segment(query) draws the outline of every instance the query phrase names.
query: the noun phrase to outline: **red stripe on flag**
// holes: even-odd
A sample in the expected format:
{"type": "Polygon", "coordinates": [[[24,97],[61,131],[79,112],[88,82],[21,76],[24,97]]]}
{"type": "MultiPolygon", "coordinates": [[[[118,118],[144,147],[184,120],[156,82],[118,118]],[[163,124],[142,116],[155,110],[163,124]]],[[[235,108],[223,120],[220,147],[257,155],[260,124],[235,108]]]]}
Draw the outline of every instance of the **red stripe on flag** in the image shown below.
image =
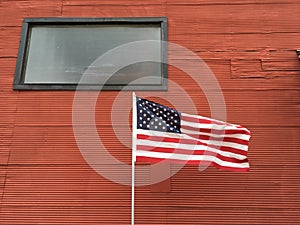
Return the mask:
{"type": "Polygon", "coordinates": [[[154,152],[169,153],[179,154],[190,155],[205,155],[217,157],[223,161],[231,162],[236,163],[243,163],[248,162],[248,159],[246,158],[241,160],[241,159],[232,158],[230,157],[224,156],[218,153],[212,152],[208,150],[190,150],[177,148],[173,148],[155,147],[143,145],[137,145],[137,150],[150,151],[154,152]]]}
{"type": "Polygon", "coordinates": [[[175,143],[186,144],[201,145],[205,145],[205,143],[200,142],[200,141],[188,139],[180,138],[163,137],[161,136],[153,136],[142,134],[137,134],[137,139],[150,140],[150,141],[163,142],[175,143]]]}
{"type": "Polygon", "coordinates": [[[185,133],[187,135],[194,138],[202,140],[219,141],[235,143],[243,145],[248,145],[249,141],[236,138],[230,137],[213,137],[206,135],[189,134],[185,133]]]}
{"type": "Polygon", "coordinates": [[[185,125],[181,125],[181,128],[184,129],[194,131],[206,133],[218,135],[236,134],[240,134],[251,135],[251,133],[245,129],[234,129],[220,130],[214,129],[202,128],[198,128],[185,125]]]}
{"type": "Polygon", "coordinates": [[[206,124],[224,125],[227,125],[227,123],[219,121],[214,121],[212,120],[199,118],[186,116],[185,115],[181,115],[181,120],[183,120],[189,122],[199,123],[206,124]]]}
{"type": "Polygon", "coordinates": [[[173,138],[157,136],[151,136],[143,134],[137,134],[137,139],[144,140],[152,141],[157,142],[158,145],[163,142],[172,143],[184,144],[197,145],[201,145],[206,146],[224,151],[230,152],[246,156],[247,154],[247,152],[242,150],[226,146],[220,146],[209,144],[204,143],[199,141],[187,139],[179,138],[173,138]]]}
{"type": "Polygon", "coordinates": [[[237,172],[245,172],[249,171],[249,168],[242,168],[234,167],[222,166],[214,162],[199,160],[181,160],[164,158],[164,159],[159,158],[147,157],[141,156],[137,156],[136,158],[138,162],[144,162],[157,163],[161,162],[175,164],[182,164],[197,165],[201,165],[202,163],[205,165],[209,165],[207,164],[214,166],[219,169],[224,170],[232,171],[237,172]]]}

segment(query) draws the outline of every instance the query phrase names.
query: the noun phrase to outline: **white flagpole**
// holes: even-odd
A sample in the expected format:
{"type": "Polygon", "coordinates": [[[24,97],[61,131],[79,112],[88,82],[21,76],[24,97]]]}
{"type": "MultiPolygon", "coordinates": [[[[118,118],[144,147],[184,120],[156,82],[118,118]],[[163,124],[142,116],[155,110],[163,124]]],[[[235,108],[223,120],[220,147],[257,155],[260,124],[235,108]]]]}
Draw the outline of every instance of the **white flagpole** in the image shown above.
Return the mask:
{"type": "Polygon", "coordinates": [[[131,187],[132,185],[131,208],[131,225],[134,225],[135,221],[134,219],[134,215],[135,215],[134,211],[135,195],[135,170],[136,152],[136,138],[137,120],[136,101],[136,96],[134,92],[132,94],[133,105],[132,108],[132,180],[131,187]]]}

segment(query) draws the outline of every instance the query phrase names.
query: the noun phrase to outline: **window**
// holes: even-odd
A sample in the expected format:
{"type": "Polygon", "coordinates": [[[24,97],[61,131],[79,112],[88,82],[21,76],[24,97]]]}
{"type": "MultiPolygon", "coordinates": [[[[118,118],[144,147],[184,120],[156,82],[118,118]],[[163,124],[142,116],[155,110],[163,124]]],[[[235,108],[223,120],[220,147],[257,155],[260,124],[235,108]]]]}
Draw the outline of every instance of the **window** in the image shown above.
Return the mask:
{"type": "Polygon", "coordinates": [[[167,90],[167,64],[162,62],[167,62],[167,47],[164,41],[167,41],[167,18],[153,18],[30,18],[24,19],[14,82],[14,89],[29,90],[75,90],[79,83],[82,90],[98,90],[99,88],[107,90],[120,90],[125,87],[129,90],[167,90]],[[150,41],[154,46],[146,45],[150,41]],[[139,62],[139,54],[143,56],[139,62]],[[132,46],[140,46],[133,49],[132,46]]]}

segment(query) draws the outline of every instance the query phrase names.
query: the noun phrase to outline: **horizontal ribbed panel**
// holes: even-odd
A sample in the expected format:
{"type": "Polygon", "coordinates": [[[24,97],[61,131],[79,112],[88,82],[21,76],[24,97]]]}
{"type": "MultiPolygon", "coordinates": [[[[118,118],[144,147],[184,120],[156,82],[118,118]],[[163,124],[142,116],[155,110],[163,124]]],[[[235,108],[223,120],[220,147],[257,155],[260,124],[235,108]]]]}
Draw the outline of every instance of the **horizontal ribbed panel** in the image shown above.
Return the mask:
{"type": "MultiPolygon", "coordinates": [[[[0,209],[0,224],[10,225],[25,224],[100,224],[107,225],[130,224],[131,188],[114,182],[105,177],[104,172],[119,178],[126,183],[130,183],[131,143],[131,92],[102,92],[96,100],[94,92],[83,92],[76,122],[79,133],[74,134],[72,124],[73,102],[75,93],[71,91],[13,91],[12,87],[23,17],[133,17],[168,16],[168,40],[187,47],[201,57],[210,68],[220,85],[225,98],[228,122],[245,125],[252,133],[249,149],[250,172],[240,173],[221,171],[211,167],[200,173],[198,166],[186,166],[178,172],[175,165],[164,167],[164,174],[175,173],[173,177],[163,183],[151,186],[136,187],[135,200],[136,225],[155,225],[172,224],[176,225],[223,224],[300,224],[300,149],[299,85],[300,67],[295,50],[300,48],[299,16],[300,6],[298,0],[234,0],[230,1],[220,0],[153,0],[149,1],[109,0],[98,1],[94,0],[1,0],[0,5],[0,209]],[[87,148],[84,155],[77,146],[79,142],[87,148]],[[88,112],[95,116],[95,131],[92,123],[93,119],[86,116],[88,112]],[[89,166],[84,157],[98,160],[89,166]],[[95,141],[94,130],[101,141],[102,147],[95,141]],[[119,161],[110,161],[113,156],[119,161]],[[111,155],[104,155],[105,150],[111,155]]],[[[220,112],[212,112],[206,96],[197,83],[181,70],[179,66],[196,63],[188,55],[174,51],[170,47],[169,58],[174,65],[169,65],[169,92],[136,92],[141,96],[149,98],[187,113],[221,117],[220,112]],[[186,91],[187,95],[174,87],[171,82],[177,83],[186,91]]],[[[145,164],[137,164],[138,174],[136,179],[148,183],[155,178],[156,171],[145,164]]],[[[209,96],[219,98],[216,88],[209,86],[209,96]]],[[[221,107],[214,102],[213,107],[221,107]]],[[[200,82],[202,74],[199,70],[200,82]]]]}

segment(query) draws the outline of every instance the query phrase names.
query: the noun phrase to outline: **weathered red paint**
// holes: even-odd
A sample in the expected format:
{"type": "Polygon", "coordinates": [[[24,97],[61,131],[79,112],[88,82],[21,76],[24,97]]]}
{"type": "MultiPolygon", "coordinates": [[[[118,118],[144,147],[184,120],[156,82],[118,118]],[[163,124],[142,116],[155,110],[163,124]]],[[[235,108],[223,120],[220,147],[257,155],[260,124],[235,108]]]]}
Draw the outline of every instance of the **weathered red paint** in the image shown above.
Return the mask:
{"type": "MultiPolygon", "coordinates": [[[[247,173],[231,173],[211,168],[199,173],[197,166],[187,166],[167,181],[156,185],[136,188],[136,224],[193,224],[300,224],[300,187],[299,170],[300,158],[299,149],[300,145],[299,90],[300,64],[295,52],[300,46],[300,3],[296,0],[235,0],[231,1],[219,0],[154,0],[148,1],[112,0],[1,0],[0,5],[0,188],[0,224],[103,224],[107,225],[130,224],[130,187],[114,183],[101,176],[89,167],[78,149],[72,127],[72,108],[74,91],[13,91],[12,86],[22,23],[24,17],[132,17],[167,16],[169,20],[169,41],[185,46],[200,56],[210,67],[219,82],[225,97],[228,121],[246,126],[252,133],[249,152],[251,171],[247,173]]],[[[111,125],[111,109],[118,92],[103,92],[95,107],[97,128],[103,143],[112,155],[127,164],[131,164],[131,137],[128,117],[119,112],[115,112],[120,119],[114,124],[123,132],[122,141],[118,139],[111,125]]],[[[169,78],[183,87],[194,102],[200,115],[210,116],[210,110],[205,95],[188,75],[169,65],[169,78]]],[[[154,99],[157,92],[140,92],[154,99]]],[[[174,93],[172,98],[181,98],[181,93],[174,93]]],[[[189,107],[183,100],[181,111],[189,107]]],[[[166,173],[172,172],[175,168],[167,166],[166,173]]],[[[129,92],[126,104],[132,104],[129,92]]],[[[178,58],[178,62],[184,64],[186,59],[178,58]]],[[[103,158],[102,165],[108,162],[103,158]]],[[[111,173],[121,172],[117,169],[111,173]]]]}

